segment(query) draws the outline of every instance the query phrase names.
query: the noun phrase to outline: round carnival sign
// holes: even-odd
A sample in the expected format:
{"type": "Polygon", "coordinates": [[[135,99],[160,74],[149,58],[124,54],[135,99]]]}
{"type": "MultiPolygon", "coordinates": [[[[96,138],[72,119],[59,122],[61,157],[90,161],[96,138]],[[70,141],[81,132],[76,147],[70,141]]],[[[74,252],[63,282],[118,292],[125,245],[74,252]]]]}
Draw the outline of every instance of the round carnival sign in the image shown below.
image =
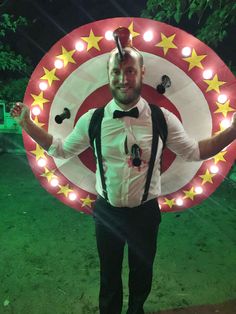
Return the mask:
{"type": "MultiPolygon", "coordinates": [[[[230,125],[232,115],[236,108],[236,98],[235,94],[236,84],[235,77],[219,57],[206,45],[191,35],[179,29],[163,23],[143,18],[112,18],[91,23],[76,29],[57,42],[43,58],[34,71],[27,88],[24,101],[30,108],[32,117],[35,123],[49,132],[56,138],[65,138],[73,129],[79,117],[90,109],[103,106],[112,99],[109,90],[106,65],[109,53],[116,46],[112,35],[114,30],[121,26],[129,29],[132,36],[133,45],[143,54],[146,71],[142,92],[142,96],[150,103],[166,108],[175,114],[182,123],[189,136],[200,140],[211,136],[223,130],[230,125]],[[163,75],[167,75],[171,81],[171,85],[164,94],[159,94],[156,90],[156,86],[161,82],[163,75]],[[55,117],[65,111],[69,109],[70,117],[59,124],[55,122],[55,117]]],[[[162,211],[178,211],[194,206],[211,195],[219,185],[230,169],[234,161],[236,142],[232,144],[212,158],[202,162],[187,162],[181,159],[166,149],[163,155],[162,194],[159,199],[162,211]]],[[[23,131],[24,143],[30,165],[36,177],[47,191],[56,196],[59,200],[77,210],[91,214],[96,197],[95,184],[95,162],[90,148],[78,156],[65,160],[51,157],[23,131]]]]}

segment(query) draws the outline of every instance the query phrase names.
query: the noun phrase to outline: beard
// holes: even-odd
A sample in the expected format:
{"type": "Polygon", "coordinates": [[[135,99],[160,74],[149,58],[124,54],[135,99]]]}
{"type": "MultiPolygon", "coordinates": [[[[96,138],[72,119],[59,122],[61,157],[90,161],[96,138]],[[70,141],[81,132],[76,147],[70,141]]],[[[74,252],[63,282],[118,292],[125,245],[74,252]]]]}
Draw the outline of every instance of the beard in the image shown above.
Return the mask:
{"type": "Polygon", "coordinates": [[[143,82],[139,82],[139,84],[135,87],[130,87],[127,92],[121,92],[121,90],[119,88],[110,86],[110,90],[115,101],[119,104],[119,103],[123,105],[129,105],[133,103],[137,100],[139,99],[141,93],[142,83],[143,82]]]}

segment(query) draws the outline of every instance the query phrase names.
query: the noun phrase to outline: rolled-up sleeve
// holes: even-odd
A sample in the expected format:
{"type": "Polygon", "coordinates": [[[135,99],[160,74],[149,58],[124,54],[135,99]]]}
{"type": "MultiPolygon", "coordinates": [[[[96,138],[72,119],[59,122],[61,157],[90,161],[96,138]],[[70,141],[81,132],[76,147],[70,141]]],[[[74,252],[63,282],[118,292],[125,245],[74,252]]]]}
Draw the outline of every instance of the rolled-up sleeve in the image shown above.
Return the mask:
{"type": "Polygon", "coordinates": [[[85,150],[90,146],[90,143],[88,131],[89,126],[92,115],[95,109],[92,109],[79,118],[72,132],[64,139],[58,138],[54,136],[53,135],[53,140],[52,144],[49,148],[48,152],[48,155],[58,158],[66,159],[79,154],[85,150]]]}
{"type": "Polygon", "coordinates": [[[163,108],[161,108],[165,117],[167,123],[168,131],[168,135],[166,143],[166,146],[177,155],[187,161],[199,161],[200,159],[200,154],[198,142],[196,139],[189,137],[185,130],[184,130],[183,126],[179,120],[174,114],[163,108]]]}

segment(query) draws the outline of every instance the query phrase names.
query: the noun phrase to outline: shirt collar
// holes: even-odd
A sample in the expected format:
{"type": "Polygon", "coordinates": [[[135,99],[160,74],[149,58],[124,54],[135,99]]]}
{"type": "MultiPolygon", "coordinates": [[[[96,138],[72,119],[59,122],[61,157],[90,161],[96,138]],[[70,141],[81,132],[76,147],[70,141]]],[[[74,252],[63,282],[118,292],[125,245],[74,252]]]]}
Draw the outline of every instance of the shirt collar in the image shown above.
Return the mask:
{"type": "MultiPolygon", "coordinates": [[[[117,110],[123,111],[116,103],[114,99],[113,99],[106,105],[105,110],[110,116],[113,116],[114,111],[117,110]]],[[[141,114],[144,108],[147,104],[146,100],[141,97],[140,98],[136,105],[135,104],[132,108],[128,109],[130,110],[136,107],[137,107],[139,111],[139,114],[141,114]]]]}

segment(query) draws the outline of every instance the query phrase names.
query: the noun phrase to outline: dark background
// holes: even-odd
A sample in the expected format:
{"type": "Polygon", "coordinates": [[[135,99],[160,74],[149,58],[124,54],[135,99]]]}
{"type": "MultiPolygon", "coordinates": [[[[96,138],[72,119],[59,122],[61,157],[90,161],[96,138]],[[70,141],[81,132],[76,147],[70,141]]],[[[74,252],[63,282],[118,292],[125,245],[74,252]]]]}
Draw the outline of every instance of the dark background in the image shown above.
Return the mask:
{"type": "MultiPolygon", "coordinates": [[[[145,9],[147,0],[70,0],[41,0],[37,1],[23,0],[14,0],[16,1],[4,0],[0,6],[0,13],[5,13],[14,14],[16,17],[21,15],[27,18],[30,27],[21,27],[20,31],[17,37],[13,34],[9,35],[8,40],[12,47],[18,52],[25,56],[30,58],[33,65],[35,67],[43,56],[51,47],[55,43],[61,38],[74,29],[80,26],[94,21],[113,17],[126,16],[140,17],[142,10],[145,9]]],[[[228,35],[224,40],[217,48],[212,47],[221,58],[228,65],[236,66],[236,52],[235,31],[232,25],[227,31],[228,35]]],[[[198,18],[194,17],[189,21],[187,17],[182,19],[180,25],[172,21],[171,24],[180,28],[194,35],[199,27],[198,18]]],[[[205,12],[201,24],[207,17],[207,12],[205,12]]]]}

